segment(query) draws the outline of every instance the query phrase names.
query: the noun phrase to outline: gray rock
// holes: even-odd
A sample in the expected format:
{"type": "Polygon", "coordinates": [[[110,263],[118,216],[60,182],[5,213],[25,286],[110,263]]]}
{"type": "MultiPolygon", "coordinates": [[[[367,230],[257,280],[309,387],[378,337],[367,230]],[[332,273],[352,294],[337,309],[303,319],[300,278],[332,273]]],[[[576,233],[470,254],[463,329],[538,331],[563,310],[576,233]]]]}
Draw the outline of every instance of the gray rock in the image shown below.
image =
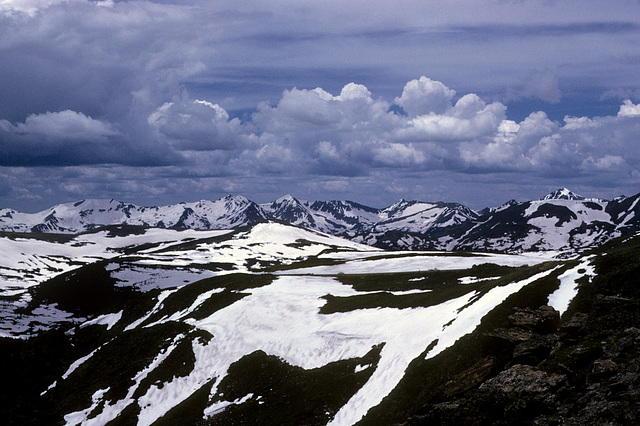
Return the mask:
{"type": "Polygon", "coordinates": [[[578,312],[571,317],[567,322],[561,324],[559,331],[573,337],[577,335],[580,331],[586,327],[588,320],[589,316],[585,313],[578,312]]]}
{"type": "Polygon", "coordinates": [[[513,352],[513,362],[519,364],[524,364],[533,365],[537,364],[548,357],[553,347],[557,341],[557,337],[553,335],[541,336],[537,335],[516,345],[513,352]]]}
{"type": "Polygon", "coordinates": [[[495,377],[484,382],[479,388],[480,390],[506,394],[516,397],[525,396],[532,396],[536,394],[544,394],[559,387],[566,379],[565,375],[544,372],[528,365],[517,364],[506,370],[501,372],[495,377]]]}
{"type": "Polygon", "coordinates": [[[558,311],[549,306],[542,306],[537,309],[525,308],[516,308],[516,312],[508,317],[509,321],[512,326],[519,327],[538,333],[547,334],[557,331],[560,321],[560,316],[558,311]]]}
{"type": "Polygon", "coordinates": [[[594,361],[590,376],[589,376],[591,380],[596,381],[600,380],[604,378],[609,377],[616,373],[618,370],[618,365],[613,361],[609,359],[599,359],[594,361]]]}

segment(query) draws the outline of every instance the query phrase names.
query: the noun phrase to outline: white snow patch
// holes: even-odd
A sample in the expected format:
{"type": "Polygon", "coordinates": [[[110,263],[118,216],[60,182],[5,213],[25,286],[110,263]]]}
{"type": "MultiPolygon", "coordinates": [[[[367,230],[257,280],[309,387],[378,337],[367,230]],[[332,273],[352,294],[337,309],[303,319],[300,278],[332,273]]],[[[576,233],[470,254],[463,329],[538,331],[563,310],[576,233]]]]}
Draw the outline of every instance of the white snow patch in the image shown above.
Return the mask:
{"type": "Polygon", "coordinates": [[[67,426],[76,425],[85,425],[98,424],[92,419],[87,418],[90,413],[97,407],[101,400],[103,395],[111,388],[107,388],[96,391],[92,396],[92,405],[86,409],[76,412],[71,413],[64,416],[65,421],[67,426]]]}
{"type": "Polygon", "coordinates": [[[459,283],[465,285],[479,282],[486,281],[494,280],[499,278],[501,277],[490,277],[480,278],[473,276],[468,276],[466,277],[462,277],[458,279],[459,283]]]}
{"type": "Polygon", "coordinates": [[[119,269],[120,265],[116,263],[109,263],[104,267],[105,271],[110,272],[119,269]]]}
{"type": "Polygon", "coordinates": [[[205,418],[212,416],[221,412],[227,407],[231,405],[239,405],[247,401],[253,397],[254,393],[250,393],[242,397],[237,399],[233,401],[221,401],[212,405],[208,407],[204,410],[204,414],[205,418]]]}
{"type": "Polygon", "coordinates": [[[99,348],[98,348],[85,356],[80,358],[71,364],[67,371],[63,374],[62,379],[65,380],[81,365],[89,359],[97,352],[99,348]]]}
{"type": "Polygon", "coordinates": [[[460,256],[450,255],[428,255],[420,254],[414,256],[388,257],[377,259],[354,260],[338,265],[326,265],[297,269],[278,271],[278,275],[299,275],[303,274],[320,275],[355,274],[388,273],[411,272],[437,270],[444,270],[467,269],[475,265],[490,263],[506,266],[513,266],[534,265],[547,260],[539,256],[531,255],[480,254],[460,256]]]}
{"type": "Polygon", "coordinates": [[[590,262],[594,256],[588,256],[585,260],[573,268],[568,270],[559,276],[560,286],[553,293],[549,295],[548,301],[548,305],[559,311],[560,315],[561,315],[567,310],[570,303],[577,294],[578,292],[578,280],[584,276],[595,277],[595,271],[594,267],[590,262]],[[578,272],[581,270],[585,270],[582,272],[578,272]]]}
{"type": "Polygon", "coordinates": [[[107,330],[109,330],[122,318],[123,311],[117,313],[105,314],[100,316],[92,320],[87,321],[80,325],[80,329],[90,325],[107,325],[107,330]]]}
{"type": "Polygon", "coordinates": [[[354,372],[357,373],[365,370],[370,367],[371,367],[371,364],[367,364],[363,365],[362,364],[358,364],[355,368],[354,372]]]}

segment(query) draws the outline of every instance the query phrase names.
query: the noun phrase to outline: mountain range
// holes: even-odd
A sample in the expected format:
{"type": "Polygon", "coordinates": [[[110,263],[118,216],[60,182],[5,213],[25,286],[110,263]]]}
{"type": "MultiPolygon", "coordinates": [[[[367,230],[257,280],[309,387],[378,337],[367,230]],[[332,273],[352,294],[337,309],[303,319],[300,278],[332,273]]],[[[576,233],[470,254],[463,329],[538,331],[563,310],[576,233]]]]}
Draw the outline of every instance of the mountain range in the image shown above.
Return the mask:
{"type": "Polygon", "coordinates": [[[356,242],[387,249],[488,250],[508,252],[539,251],[576,252],[640,229],[640,194],[629,197],[620,196],[611,200],[583,197],[561,187],[538,200],[519,202],[512,200],[499,207],[477,211],[457,203],[410,201],[401,200],[385,208],[375,208],[349,201],[302,201],[288,194],[270,203],[259,204],[240,196],[227,196],[215,201],[202,201],[164,206],[145,207],[113,200],[88,199],[73,203],[61,204],[41,212],[29,214],[5,208],[0,210],[0,231],[11,232],[64,233],[74,234],[93,230],[103,226],[121,224],[180,229],[228,229],[268,220],[276,220],[346,238],[356,242]]]}

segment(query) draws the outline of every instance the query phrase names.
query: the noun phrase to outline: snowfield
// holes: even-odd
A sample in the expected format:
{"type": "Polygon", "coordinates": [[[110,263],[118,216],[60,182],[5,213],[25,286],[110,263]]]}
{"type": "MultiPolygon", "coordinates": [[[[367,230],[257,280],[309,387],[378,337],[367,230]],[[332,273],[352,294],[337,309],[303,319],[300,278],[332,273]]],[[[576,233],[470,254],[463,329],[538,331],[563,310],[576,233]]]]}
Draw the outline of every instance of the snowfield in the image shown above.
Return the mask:
{"type": "Polygon", "coordinates": [[[118,236],[110,236],[108,231],[79,235],[61,243],[41,240],[36,238],[18,238],[0,237],[0,295],[12,295],[23,291],[30,286],[38,284],[50,278],[78,267],[99,260],[112,258],[120,255],[120,249],[146,244],[154,244],[154,250],[158,250],[170,245],[195,239],[210,238],[233,232],[229,230],[204,231],[190,230],[181,231],[162,229],[147,229],[144,233],[136,235],[118,236]]]}
{"type": "MultiPolygon", "coordinates": [[[[206,231],[187,230],[183,231],[160,229],[147,229],[142,234],[122,236],[112,236],[106,231],[80,235],[64,239],[60,242],[47,241],[34,238],[18,238],[0,237],[0,314],[0,336],[15,337],[26,336],[40,330],[44,330],[71,318],[71,314],[59,310],[54,306],[47,307],[46,312],[35,311],[30,315],[17,315],[16,309],[27,305],[31,298],[28,292],[30,288],[58,275],[101,260],[114,258],[121,255],[121,249],[147,244],[153,245],[155,251],[171,245],[196,239],[217,237],[232,232],[228,230],[206,231]],[[30,323],[37,324],[34,328],[30,323]]],[[[151,274],[140,280],[144,282],[152,281],[150,287],[161,286],[151,274]]]]}
{"type": "Polygon", "coordinates": [[[349,259],[345,264],[326,266],[319,266],[282,271],[278,274],[300,275],[300,274],[323,275],[352,274],[388,273],[440,270],[468,269],[475,265],[490,263],[505,266],[518,266],[539,264],[548,260],[543,257],[532,255],[507,255],[497,254],[453,255],[441,252],[428,252],[424,254],[417,253],[408,255],[404,252],[385,253],[384,258],[370,260],[365,258],[372,256],[368,253],[360,255],[366,259],[358,259],[358,254],[349,254],[340,258],[349,259]]]}
{"type": "MultiPolygon", "coordinates": [[[[327,294],[335,296],[350,296],[361,294],[331,277],[320,277],[287,275],[278,277],[271,285],[249,290],[250,295],[202,320],[187,322],[212,334],[215,338],[206,345],[194,344],[193,348],[196,355],[195,367],[189,376],[175,379],[161,387],[153,386],[138,402],[141,408],[139,425],[149,425],[185,399],[211,379],[218,378],[217,384],[223,379],[232,363],[257,350],[276,356],[291,364],[307,369],[318,368],[335,361],[363,356],[376,345],[384,344],[376,370],[365,384],[337,414],[330,425],[351,425],[359,420],[398,384],[410,362],[421,354],[433,342],[439,342],[427,353],[426,358],[435,356],[475,329],[484,315],[507,297],[528,284],[553,272],[555,267],[529,278],[493,289],[480,297],[476,291],[431,307],[407,309],[378,308],[323,315],[318,312],[325,302],[322,297],[327,294]]],[[[208,408],[206,413],[215,414],[232,404],[239,404],[243,401],[220,401],[208,408]]],[[[196,302],[191,308],[163,321],[183,319],[198,306],[196,302]]],[[[115,406],[122,406],[132,401],[115,402],[115,406]]],[[[210,395],[217,393],[215,385],[210,395]]],[[[69,419],[77,419],[78,412],[69,419]]]]}
{"type": "Polygon", "coordinates": [[[18,238],[0,237],[0,252],[4,254],[0,259],[0,336],[19,337],[29,335],[29,322],[39,322],[38,331],[71,319],[71,314],[49,307],[43,315],[30,316],[16,315],[16,308],[25,306],[30,300],[28,289],[58,275],[101,260],[116,259],[104,267],[121,287],[131,287],[141,291],[145,291],[183,286],[208,277],[234,272],[249,272],[251,263],[258,262],[286,264],[320,254],[325,250],[339,248],[344,251],[380,251],[374,248],[320,233],[277,223],[264,223],[253,226],[250,231],[216,230],[205,231],[193,230],[147,229],[138,235],[112,236],[106,231],[80,235],[64,239],[61,243],[32,238],[18,238]],[[122,249],[137,247],[143,247],[130,256],[122,255],[122,249]],[[5,302],[4,297],[18,298],[17,302],[5,302]]]}

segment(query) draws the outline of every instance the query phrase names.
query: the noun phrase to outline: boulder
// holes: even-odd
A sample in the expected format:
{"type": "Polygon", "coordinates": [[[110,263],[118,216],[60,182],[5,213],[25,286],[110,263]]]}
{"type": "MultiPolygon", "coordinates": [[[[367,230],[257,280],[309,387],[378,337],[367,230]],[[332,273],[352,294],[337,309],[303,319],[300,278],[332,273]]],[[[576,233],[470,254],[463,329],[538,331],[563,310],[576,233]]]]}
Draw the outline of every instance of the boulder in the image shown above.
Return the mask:
{"type": "Polygon", "coordinates": [[[512,326],[526,329],[536,333],[547,334],[556,332],[560,322],[560,315],[558,311],[549,306],[542,306],[537,309],[525,308],[516,308],[514,313],[507,318],[512,326]]]}

